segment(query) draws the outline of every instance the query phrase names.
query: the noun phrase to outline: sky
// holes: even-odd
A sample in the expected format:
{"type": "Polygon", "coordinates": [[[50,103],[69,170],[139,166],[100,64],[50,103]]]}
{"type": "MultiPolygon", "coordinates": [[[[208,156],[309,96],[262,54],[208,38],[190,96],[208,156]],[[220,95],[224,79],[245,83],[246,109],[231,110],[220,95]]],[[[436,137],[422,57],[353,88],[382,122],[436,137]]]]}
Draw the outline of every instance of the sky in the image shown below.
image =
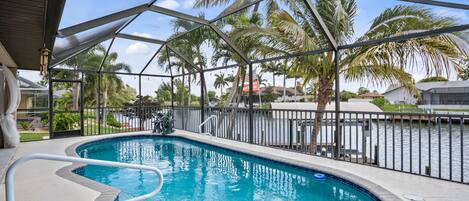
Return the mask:
{"type": "MultiPolygon", "coordinates": [[[[60,25],[60,29],[126,9],[146,3],[149,0],[67,0],[60,25]]],[[[168,39],[175,31],[170,24],[175,18],[151,12],[145,12],[122,31],[124,33],[163,40],[168,39]]],[[[160,45],[124,39],[116,39],[110,51],[118,53],[119,57],[118,62],[124,62],[131,66],[132,72],[139,73],[144,66],[158,49],[160,45]]],[[[387,8],[391,8],[397,5],[415,5],[417,4],[403,2],[395,0],[357,0],[358,12],[354,22],[355,38],[359,37],[368,30],[373,19],[387,8]]],[[[156,5],[195,16],[204,13],[206,19],[214,19],[227,5],[223,5],[206,9],[193,9],[194,0],[156,0],[156,5]]],[[[438,15],[455,18],[458,24],[469,24],[469,11],[422,5],[419,6],[430,9],[438,15]]],[[[384,92],[388,86],[386,82],[378,85],[365,82],[347,82],[341,78],[341,90],[357,91],[359,87],[363,86],[373,90],[384,92]]],[[[170,82],[169,78],[142,77],[142,95],[155,95],[154,92],[162,82],[170,82]]],[[[214,71],[206,74],[207,85],[209,90],[213,90],[219,93],[219,89],[215,89],[213,85],[215,74],[222,73],[226,75],[236,73],[235,69],[228,69],[226,70],[214,71]]],[[[154,60],[144,73],[153,74],[169,74],[161,70],[160,66],[154,60]]],[[[38,72],[30,71],[20,71],[20,75],[34,81],[38,81],[41,79],[38,72]]],[[[125,83],[137,89],[138,87],[138,76],[121,76],[125,83]]],[[[426,77],[425,72],[414,69],[411,73],[416,81],[426,77]]],[[[194,94],[200,95],[200,87],[193,83],[192,90],[194,94]]],[[[212,48],[204,45],[204,50],[208,58],[211,56],[212,48]]],[[[272,85],[273,79],[271,74],[264,74],[263,77],[272,85]]],[[[282,85],[282,77],[275,77],[276,86],[282,85]]],[[[462,3],[467,3],[467,0],[445,0],[449,2],[462,3]]],[[[293,79],[287,80],[287,87],[291,87],[295,84],[293,79]]],[[[451,73],[449,76],[452,81],[456,79],[455,73],[451,73]]],[[[105,47],[109,46],[110,41],[106,41],[102,43],[105,47]]],[[[254,70],[259,71],[258,67],[254,70]]]]}

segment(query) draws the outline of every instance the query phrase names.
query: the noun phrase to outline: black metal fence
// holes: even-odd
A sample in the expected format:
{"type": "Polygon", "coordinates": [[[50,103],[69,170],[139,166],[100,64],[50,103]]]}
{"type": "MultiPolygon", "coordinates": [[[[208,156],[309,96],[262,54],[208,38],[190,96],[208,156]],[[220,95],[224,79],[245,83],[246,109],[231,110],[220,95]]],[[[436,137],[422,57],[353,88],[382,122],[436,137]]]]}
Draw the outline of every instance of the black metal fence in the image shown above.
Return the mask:
{"type": "MultiPolygon", "coordinates": [[[[360,112],[340,112],[339,133],[336,132],[335,111],[324,111],[321,120],[315,121],[316,112],[309,110],[291,110],[253,109],[253,119],[254,125],[251,137],[249,129],[249,110],[242,108],[206,108],[204,112],[204,119],[215,114],[218,118],[217,129],[205,130],[215,136],[222,138],[276,148],[344,161],[399,171],[463,183],[469,183],[469,152],[469,133],[469,115],[406,113],[360,112]],[[316,132],[316,140],[311,136],[316,132]]],[[[201,121],[201,108],[186,108],[174,107],[176,128],[196,132],[201,121]]]]}
{"type": "Polygon", "coordinates": [[[175,128],[198,133],[200,123],[210,116],[215,115],[219,119],[208,124],[204,132],[222,138],[328,158],[387,169],[469,184],[469,115],[409,113],[354,112],[340,111],[339,116],[339,129],[336,128],[335,111],[324,111],[321,118],[316,119],[316,111],[302,110],[252,109],[253,130],[249,129],[250,113],[248,108],[221,108],[215,107],[205,108],[203,112],[199,107],[153,107],[143,106],[139,107],[111,108],[101,108],[101,119],[97,118],[98,113],[96,108],[85,109],[84,116],[84,135],[92,135],[151,130],[156,113],[172,111],[175,119],[175,128]]]}
{"type": "Polygon", "coordinates": [[[152,124],[156,119],[156,113],[161,112],[167,112],[171,108],[165,107],[154,107],[144,106],[140,107],[136,106],[131,106],[127,107],[110,107],[100,108],[100,118],[98,118],[98,108],[89,108],[85,109],[84,116],[84,135],[92,135],[109,134],[127,132],[133,132],[137,131],[150,130],[154,128],[152,124]]]}

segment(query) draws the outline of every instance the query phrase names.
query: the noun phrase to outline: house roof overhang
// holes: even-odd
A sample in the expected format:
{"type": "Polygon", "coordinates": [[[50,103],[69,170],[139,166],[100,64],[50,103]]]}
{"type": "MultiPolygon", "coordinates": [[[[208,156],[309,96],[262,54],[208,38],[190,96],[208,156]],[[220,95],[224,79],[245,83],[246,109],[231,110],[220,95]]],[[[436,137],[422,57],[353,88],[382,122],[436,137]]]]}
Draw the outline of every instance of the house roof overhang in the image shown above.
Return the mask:
{"type": "Polygon", "coordinates": [[[55,41],[55,34],[59,24],[63,10],[65,0],[39,0],[17,1],[9,0],[0,2],[0,41],[10,58],[13,62],[0,61],[11,67],[18,67],[19,69],[34,70],[39,70],[40,63],[39,50],[44,45],[51,50],[55,41]],[[48,14],[44,18],[44,13],[48,14]],[[17,66],[11,66],[12,64],[17,66]]]}

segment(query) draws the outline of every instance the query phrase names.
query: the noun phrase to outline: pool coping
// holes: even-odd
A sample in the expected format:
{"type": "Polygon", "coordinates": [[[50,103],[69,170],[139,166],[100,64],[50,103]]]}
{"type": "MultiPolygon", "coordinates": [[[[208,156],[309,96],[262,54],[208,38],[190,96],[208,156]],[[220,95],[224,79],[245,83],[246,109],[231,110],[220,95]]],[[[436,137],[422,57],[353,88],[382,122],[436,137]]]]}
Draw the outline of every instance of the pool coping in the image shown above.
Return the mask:
{"type": "MultiPolygon", "coordinates": [[[[178,131],[174,134],[169,135],[169,137],[178,137],[193,141],[249,155],[306,169],[310,170],[319,171],[336,177],[364,189],[382,201],[401,201],[403,200],[388,190],[379,185],[361,177],[333,168],[327,167],[320,165],[306,162],[285,156],[274,155],[264,151],[257,151],[230,144],[215,142],[212,138],[204,139],[206,136],[201,136],[194,133],[183,131],[178,131]]],[[[61,177],[99,192],[100,194],[94,201],[113,201],[117,199],[121,191],[118,189],[95,181],[79,175],[74,172],[77,169],[86,166],[86,164],[74,163],[73,164],[62,168],[57,171],[56,174],[61,177]]],[[[80,157],[75,150],[80,146],[89,143],[102,140],[116,138],[143,136],[155,136],[155,134],[147,133],[141,133],[137,134],[131,134],[113,135],[105,136],[93,139],[84,140],[73,144],[66,148],[65,153],[67,156],[80,157]]],[[[239,142],[236,142],[255,147],[258,146],[266,149],[274,149],[272,148],[239,142]]],[[[222,140],[227,140],[225,139],[216,138],[222,140]]]]}

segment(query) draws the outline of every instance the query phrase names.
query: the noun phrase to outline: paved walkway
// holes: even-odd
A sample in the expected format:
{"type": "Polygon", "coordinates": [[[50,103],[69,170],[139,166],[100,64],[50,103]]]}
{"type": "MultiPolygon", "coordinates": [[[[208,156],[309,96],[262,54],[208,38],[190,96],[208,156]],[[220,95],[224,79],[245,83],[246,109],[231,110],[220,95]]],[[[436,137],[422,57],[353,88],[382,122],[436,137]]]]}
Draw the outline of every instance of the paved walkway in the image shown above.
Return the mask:
{"type": "MultiPolygon", "coordinates": [[[[465,201],[469,200],[469,186],[461,184],[449,182],[403,173],[338,161],[275,149],[222,139],[212,138],[208,136],[198,135],[186,132],[178,131],[177,135],[195,140],[218,145],[244,152],[257,154],[261,154],[265,157],[269,157],[274,156],[278,159],[291,163],[303,164],[305,166],[325,168],[331,170],[336,169],[349,174],[355,178],[359,177],[365,180],[372,181],[378,185],[390,191],[404,200],[406,200],[403,195],[408,194],[418,195],[425,198],[426,201],[465,201]]],[[[70,165],[70,163],[43,161],[31,161],[18,169],[15,179],[17,201],[74,201],[95,200],[100,193],[60,177],[56,175],[56,171],[63,167],[70,165]]],[[[65,155],[65,149],[69,146],[80,141],[105,137],[120,136],[125,134],[118,134],[114,135],[82,137],[49,140],[34,142],[23,143],[18,147],[14,158],[16,159],[27,154],[38,153],[58,154],[65,155]]],[[[4,182],[0,188],[0,201],[5,200],[4,189],[4,182]]]]}

